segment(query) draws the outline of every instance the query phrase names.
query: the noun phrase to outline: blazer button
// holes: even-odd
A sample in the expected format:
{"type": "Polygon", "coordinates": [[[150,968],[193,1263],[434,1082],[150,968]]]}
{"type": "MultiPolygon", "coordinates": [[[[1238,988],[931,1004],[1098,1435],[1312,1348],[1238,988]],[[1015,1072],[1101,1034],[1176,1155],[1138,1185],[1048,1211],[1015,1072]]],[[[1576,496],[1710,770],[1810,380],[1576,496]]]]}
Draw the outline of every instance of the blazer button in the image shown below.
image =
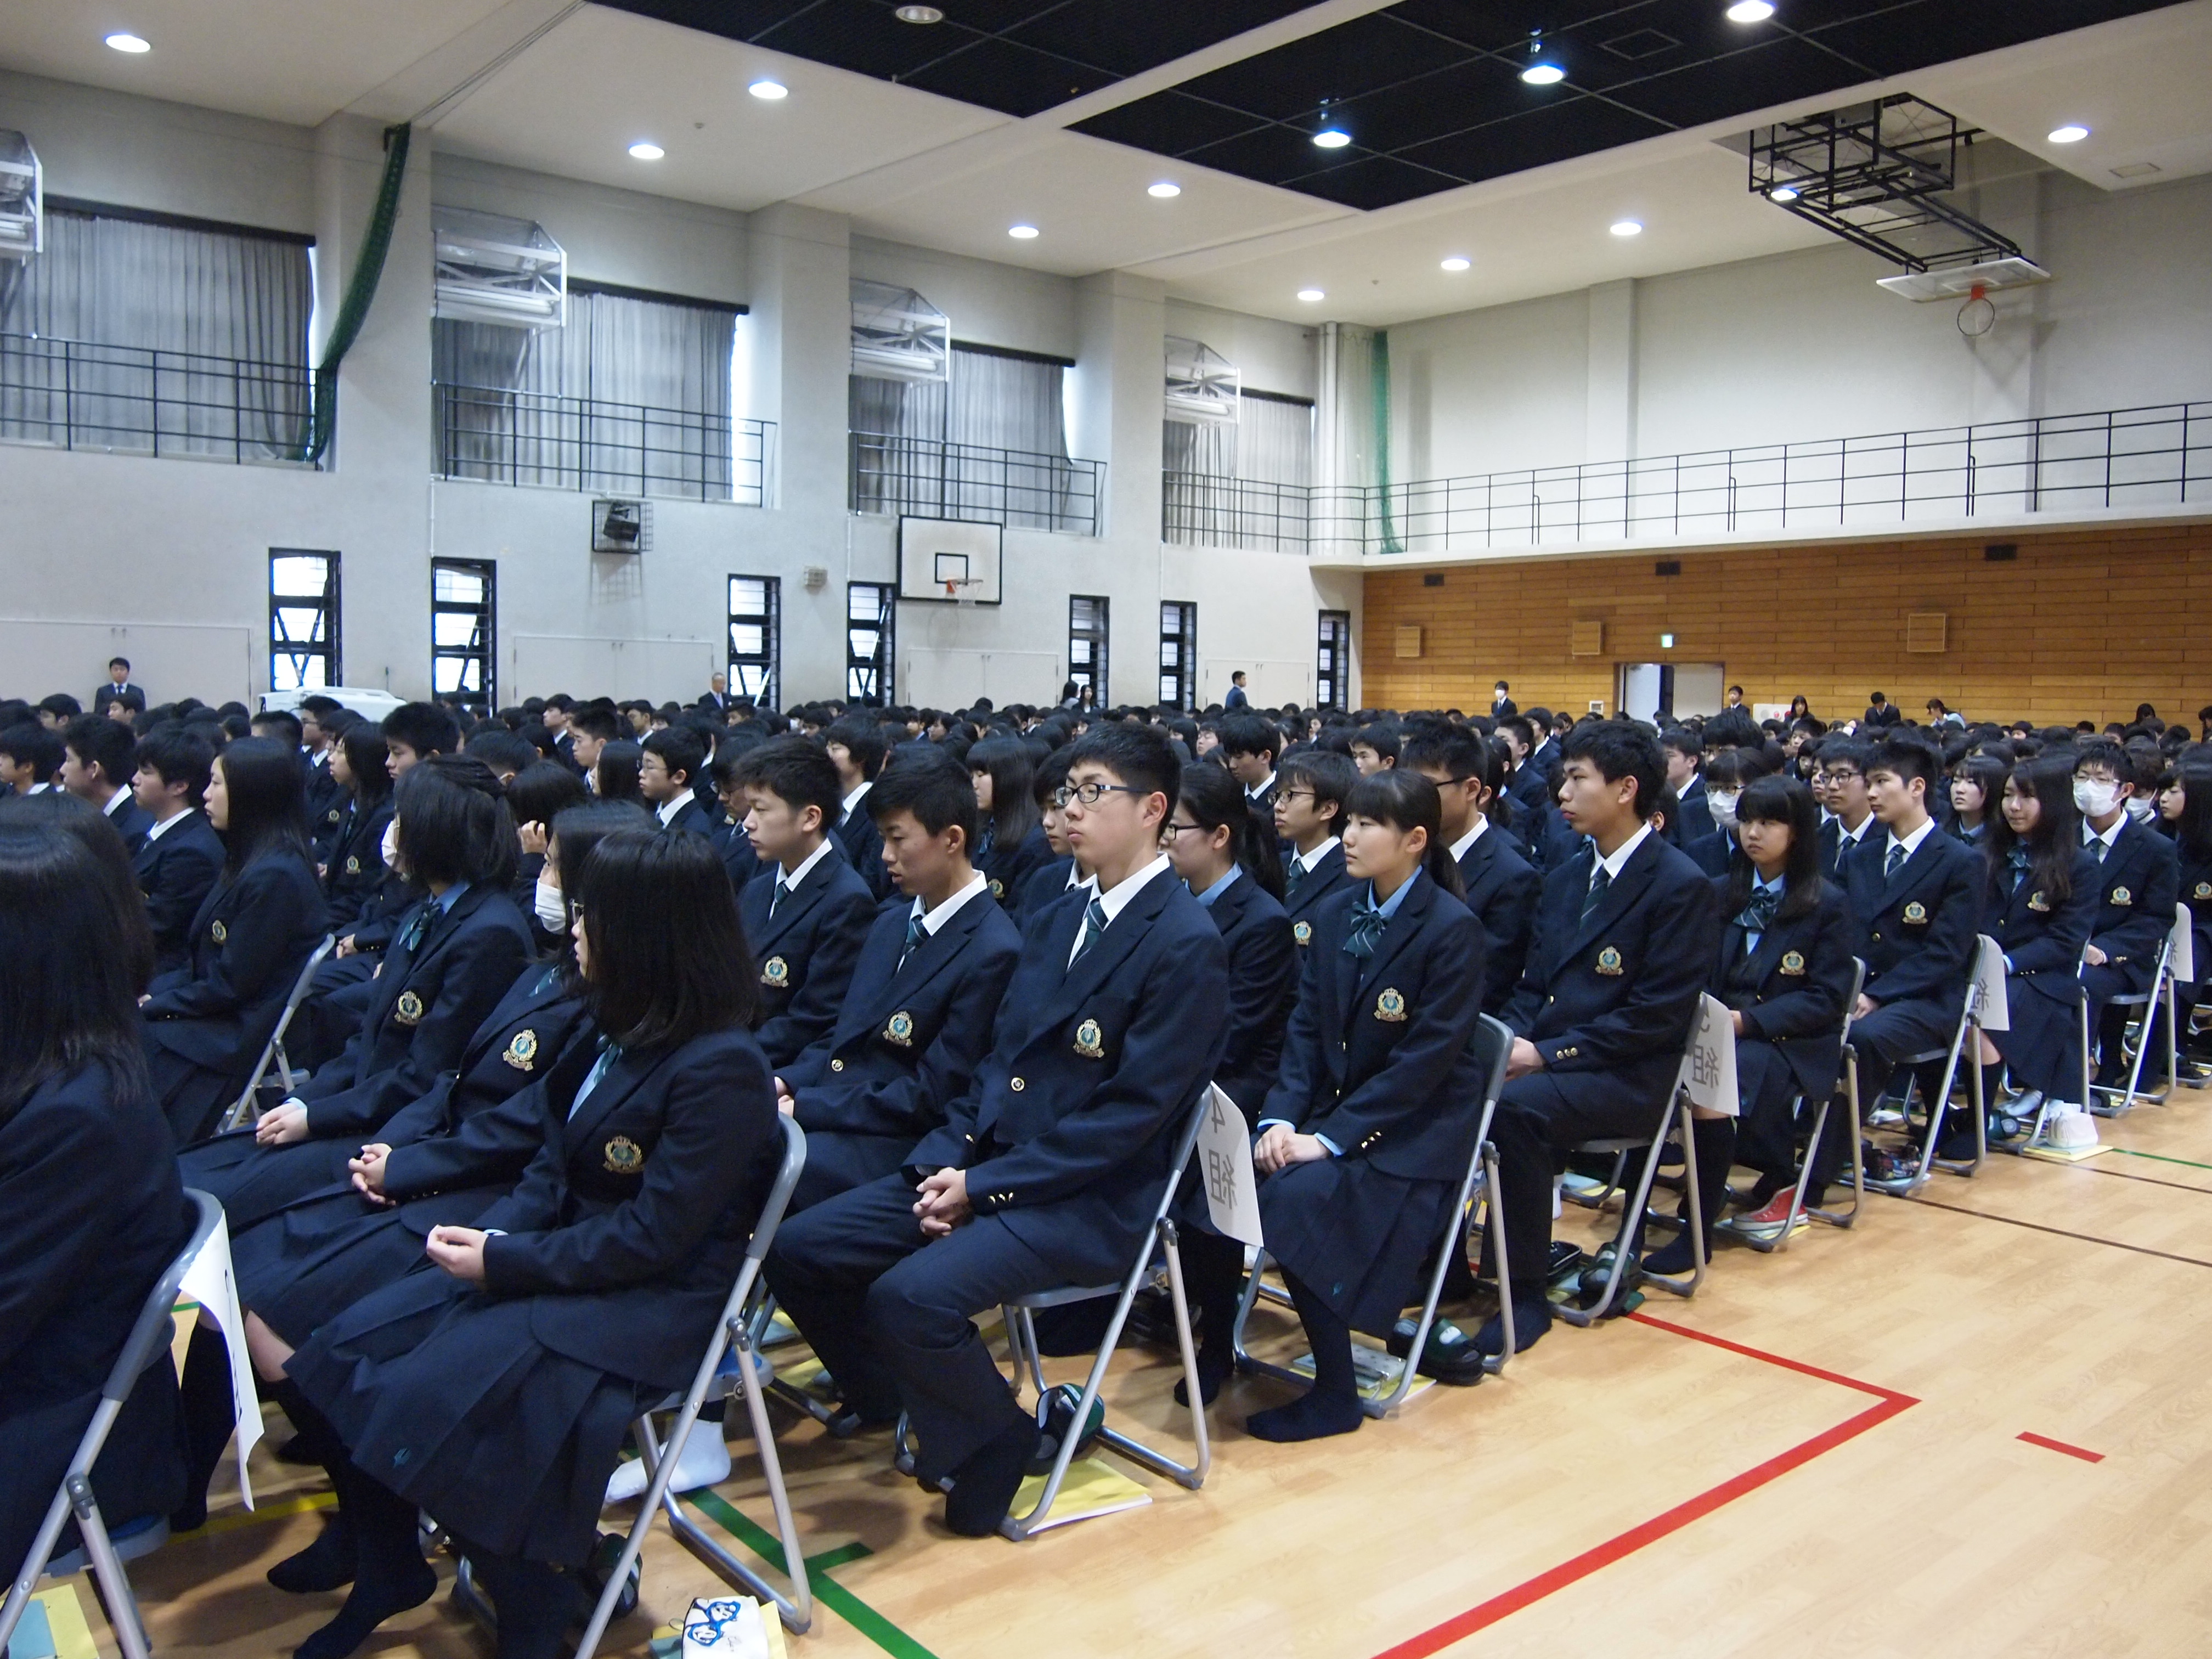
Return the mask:
{"type": "Polygon", "coordinates": [[[845,1063],[842,1058],[833,1059],[830,1064],[830,1069],[834,1072],[842,1073],[845,1068],[845,1063]]]}
{"type": "Polygon", "coordinates": [[[1025,1082],[1024,1079],[1018,1076],[1014,1076],[1010,1080],[1010,1089],[1015,1092],[1022,1092],[1025,1087],[1025,1082]]]}

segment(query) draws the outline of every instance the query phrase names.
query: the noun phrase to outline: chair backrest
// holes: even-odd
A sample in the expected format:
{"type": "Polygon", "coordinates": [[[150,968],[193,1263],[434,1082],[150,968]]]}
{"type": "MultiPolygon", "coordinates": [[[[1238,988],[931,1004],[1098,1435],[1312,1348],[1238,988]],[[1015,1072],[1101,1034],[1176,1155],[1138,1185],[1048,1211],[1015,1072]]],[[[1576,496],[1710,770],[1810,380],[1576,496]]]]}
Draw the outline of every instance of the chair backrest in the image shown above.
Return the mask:
{"type": "Polygon", "coordinates": [[[1477,1147],[1489,1138],[1492,1119],[1503,1089],[1514,1035],[1509,1027],[1493,1016],[1480,1015],[1469,1035],[1467,1046],[1483,1078],[1482,1103],[1477,1137],[1477,1147]]]}
{"type": "Polygon", "coordinates": [[[779,1171],[764,1200],[746,1251],[747,1259],[757,1263],[763,1260],[769,1249],[805,1163],[807,1152],[805,1133],[791,1115],[778,1113],[783,1136],[783,1152],[779,1171]]]}
{"type": "Polygon", "coordinates": [[[327,933],[304,964],[288,997],[271,1041],[280,1041],[291,1018],[310,993],[317,970],[335,947],[337,936],[334,933],[327,933]]]}
{"type": "Polygon", "coordinates": [[[1853,956],[1853,973],[1850,988],[1845,1001],[1840,1031],[1840,1042],[1848,1044],[1856,1016],[1856,1006],[1863,990],[1868,971],[1867,963],[1863,958],[1853,956]]]}
{"type": "Polygon", "coordinates": [[[197,1207],[192,1235],[149,1291],[137,1319],[106,1380],[102,1397],[118,1404],[126,1399],[158,1350],[168,1343],[177,1292],[185,1275],[224,1214],[218,1201],[204,1191],[186,1188],[184,1196],[197,1207]]]}

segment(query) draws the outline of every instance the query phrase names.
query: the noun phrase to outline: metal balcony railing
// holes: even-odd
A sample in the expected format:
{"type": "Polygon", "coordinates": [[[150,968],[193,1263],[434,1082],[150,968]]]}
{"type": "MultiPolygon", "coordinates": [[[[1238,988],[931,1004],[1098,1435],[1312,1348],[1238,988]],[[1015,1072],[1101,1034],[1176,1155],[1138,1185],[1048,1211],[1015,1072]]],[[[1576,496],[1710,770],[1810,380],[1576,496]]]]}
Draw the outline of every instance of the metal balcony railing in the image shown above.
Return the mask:
{"type": "Polygon", "coordinates": [[[574,489],[603,494],[725,501],[759,507],[774,498],[775,422],[650,406],[437,381],[433,383],[437,475],[442,478],[574,489]]]}
{"type": "Polygon", "coordinates": [[[938,441],[855,432],[849,434],[849,506],[854,512],[940,517],[1091,536],[1100,534],[1104,462],[938,441]]]}
{"type": "Polygon", "coordinates": [[[0,441],[70,449],[161,457],[187,456],[230,461],[299,463],[312,404],[311,379],[306,366],[115,345],[19,333],[0,333],[0,441]]]}

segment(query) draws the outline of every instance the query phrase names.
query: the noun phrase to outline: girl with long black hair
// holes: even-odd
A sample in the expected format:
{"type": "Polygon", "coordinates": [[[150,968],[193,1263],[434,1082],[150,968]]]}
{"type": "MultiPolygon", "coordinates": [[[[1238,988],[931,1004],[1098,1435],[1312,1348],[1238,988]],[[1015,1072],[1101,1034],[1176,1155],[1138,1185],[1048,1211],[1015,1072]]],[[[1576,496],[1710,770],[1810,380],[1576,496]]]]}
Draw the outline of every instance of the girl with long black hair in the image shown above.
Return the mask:
{"type": "Polygon", "coordinates": [[[990,736],[973,744],[965,757],[983,817],[976,861],[994,897],[1010,908],[1017,903],[1023,883],[1036,870],[1052,860],[1052,849],[1042,829],[1032,787],[1036,763],[1029,742],[1010,734],[990,736]]]}
{"type": "Polygon", "coordinates": [[[404,903],[404,885],[384,863],[380,849],[392,814],[393,782],[388,769],[388,751],[379,725],[362,719],[350,724],[330,751],[329,776],[344,790],[344,799],[331,809],[340,815],[324,860],[321,878],[333,930],[349,933],[356,924],[380,918],[404,903]]]}
{"type": "MultiPolygon", "coordinates": [[[[2183,1032],[2190,1030],[2192,1013],[2212,973],[2212,757],[2200,754],[2185,757],[2162,781],[2157,801],[2160,828],[2173,837],[2179,868],[2179,896],[2191,914],[2195,978],[2176,982],[2176,997],[2183,1032]]],[[[2154,1011],[2149,1051],[2154,1058],[2165,1053],[2164,1010],[2154,1011]]]]}
{"type": "Polygon", "coordinates": [[[1964,757],[1953,769],[1948,793],[1950,810],[1944,828],[1957,838],[1978,846],[1984,842],[1989,824],[2000,816],[2000,806],[2005,782],[2011,769],[2006,758],[1984,752],[1964,757]]]}
{"type": "MultiPolygon", "coordinates": [[[[1984,1101],[1994,1109],[1999,1060],[2024,1093],[2013,1103],[2013,1113],[2033,1115],[2045,1097],[2066,1103],[2081,1091],[2082,1064],[2077,1009],[2081,958],[2101,897],[2096,864],[2081,843],[2070,758],[2062,756],[2015,763],[2006,776],[1999,805],[1984,835],[1984,883],[1982,931],[2003,950],[2009,1030],[1983,1035],[1984,1101]]],[[[1945,1156],[1972,1151],[1963,1145],[1945,1149],[1945,1156]]]]}

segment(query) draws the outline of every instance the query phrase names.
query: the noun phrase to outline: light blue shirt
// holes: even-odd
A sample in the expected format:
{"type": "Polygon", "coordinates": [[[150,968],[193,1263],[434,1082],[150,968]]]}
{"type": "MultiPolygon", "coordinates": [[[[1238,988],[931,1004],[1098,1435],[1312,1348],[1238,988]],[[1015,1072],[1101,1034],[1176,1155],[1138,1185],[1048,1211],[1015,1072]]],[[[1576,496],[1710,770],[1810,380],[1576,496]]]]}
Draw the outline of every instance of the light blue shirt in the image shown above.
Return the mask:
{"type": "Polygon", "coordinates": [[[448,887],[445,892],[433,900],[442,915],[448,914],[461,896],[468,890],[471,884],[466,881],[459,881],[448,887]]]}
{"type": "Polygon", "coordinates": [[[621,1056],[620,1048],[611,1041],[603,1039],[603,1047],[596,1062],[579,1088],[568,1114],[568,1118],[573,1119],[610,1068],[621,1056]]]}
{"type": "MultiPolygon", "coordinates": [[[[1771,891],[1779,894],[1783,890],[1785,883],[1780,876],[1771,881],[1755,876],[1753,892],[1771,891]]],[[[1757,933],[1746,933],[1747,955],[1755,952],[1763,934],[1757,933]]]]}
{"type": "Polygon", "coordinates": [[[1196,892],[1194,896],[1201,905],[1210,909],[1216,900],[1238,879],[1242,873],[1241,866],[1232,865],[1226,873],[1204,890],[1196,892]]]}

